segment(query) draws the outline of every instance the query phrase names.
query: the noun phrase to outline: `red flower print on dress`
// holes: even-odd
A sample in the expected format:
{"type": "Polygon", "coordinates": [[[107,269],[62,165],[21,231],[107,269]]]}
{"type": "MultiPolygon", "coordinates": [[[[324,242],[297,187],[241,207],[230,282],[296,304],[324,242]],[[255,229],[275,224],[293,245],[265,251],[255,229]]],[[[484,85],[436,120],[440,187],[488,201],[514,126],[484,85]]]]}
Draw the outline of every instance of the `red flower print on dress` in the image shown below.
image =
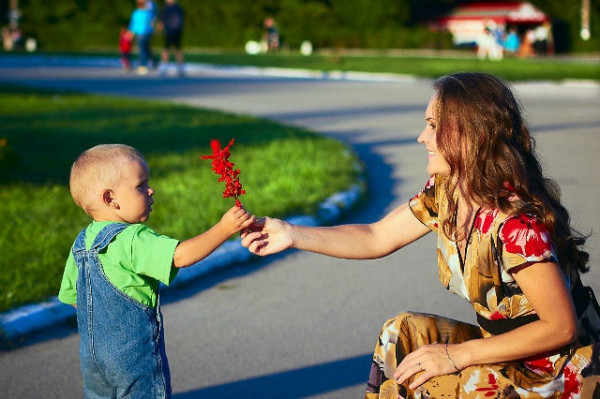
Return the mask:
{"type": "Polygon", "coordinates": [[[543,374],[550,373],[554,370],[554,363],[547,357],[538,358],[532,359],[525,361],[525,366],[530,370],[535,372],[539,374],[543,374]]]}
{"type": "Polygon", "coordinates": [[[498,383],[495,375],[489,372],[488,377],[488,385],[489,386],[485,387],[476,388],[476,391],[484,393],[485,398],[486,397],[491,397],[496,395],[499,388],[499,384],[498,383]]]}
{"type": "Polygon", "coordinates": [[[578,397],[581,389],[581,383],[578,378],[578,373],[574,370],[572,365],[568,365],[563,371],[564,379],[564,391],[561,399],[573,399],[578,397]]]}
{"type": "Polygon", "coordinates": [[[432,175],[428,180],[425,185],[424,190],[428,189],[434,186],[435,182],[435,175],[432,175]]]}
{"type": "Polygon", "coordinates": [[[201,156],[201,159],[211,159],[212,169],[217,175],[220,175],[219,182],[226,181],[226,186],[223,196],[225,198],[234,197],[237,206],[241,208],[242,204],[239,200],[238,197],[246,193],[239,179],[240,169],[234,169],[235,164],[229,161],[230,154],[230,147],[234,144],[235,140],[233,138],[225,148],[221,148],[221,144],[219,140],[213,139],[210,143],[213,154],[211,155],[201,156]]]}
{"type": "Polygon", "coordinates": [[[503,314],[498,311],[496,311],[490,315],[490,320],[499,320],[506,319],[506,318],[503,314]]]}
{"type": "Polygon", "coordinates": [[[530,215],[522,214],[508,219],[503,225],[499,232],[499,237],[504,244],[505,250],[510,253],[521,255],[529,262],[536,262],[552,258],[554,257],[550,234],[546,228],[536,217],[530,215]]]}
{"type": "Polygon", "coordinates": [[[499,211],[498,209],[482,209],[478,214],[476,219],[474,223],[474,227],[479,231],[480,231],[482,235],[486,235],[490,230],[497,215],[498,215],[499,211]]]}

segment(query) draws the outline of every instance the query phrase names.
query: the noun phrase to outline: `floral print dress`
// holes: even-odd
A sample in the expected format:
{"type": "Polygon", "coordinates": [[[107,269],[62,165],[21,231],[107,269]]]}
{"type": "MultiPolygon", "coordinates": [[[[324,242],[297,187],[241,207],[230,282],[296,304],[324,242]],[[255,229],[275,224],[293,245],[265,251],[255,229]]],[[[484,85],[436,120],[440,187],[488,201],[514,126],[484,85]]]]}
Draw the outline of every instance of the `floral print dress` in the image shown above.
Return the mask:
{"type": "MultiPolygon", "coordinates": [[[[388,320],[383,327],[375,349],[366,398],[556,398],[600,398],[600,346],[597,342],[597,330],[590,325],[598,323],[596,311],[592,316],[588,309],[579,318],[579,340],[553,353],[511,362],[470,366],[456,373],[433,378],[414,391],[407,387],[413,378],[400,385],[391,376],[404,356],[421,346],[433,343],[459,343],[471,339],[487,337],[493,335],[481,327],[434,315],[406,312],[388,320]]],[[[556,262],[549,232],[536,217],[525,214],[509,216],[496,209],[481,209],[477,212],[467,243],[464,260],[460,258],[456,243],[448,239],[438,227],[447,206],[443,189],[445,177],[431,177],[422,192],[410,200],[410,207],[414,215],[425,225],[438,234],[437,242],[439,279],[448,290],[468,300],[478,315],[488,320],[511,319],[535,314],[509,270],[530,262],[556,262]]],[[[572,288],[579,280],[578,273],[574,270],[566,279],[572,288]]]]}

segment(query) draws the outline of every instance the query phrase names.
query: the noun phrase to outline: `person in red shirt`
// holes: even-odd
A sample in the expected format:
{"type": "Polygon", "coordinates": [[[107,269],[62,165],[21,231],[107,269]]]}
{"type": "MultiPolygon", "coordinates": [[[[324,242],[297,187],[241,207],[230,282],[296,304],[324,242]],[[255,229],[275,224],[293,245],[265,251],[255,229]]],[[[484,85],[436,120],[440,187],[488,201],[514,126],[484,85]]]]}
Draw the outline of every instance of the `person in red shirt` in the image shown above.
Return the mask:
{"type": "Polygon", "coordinates": [[[131,69],[131,53],[133,38],[133,34],[124,27],[122,27],[120,32],[119,43],[119,48],[121,57],[120,59],[123,69],[130,71],[131,69]]]}

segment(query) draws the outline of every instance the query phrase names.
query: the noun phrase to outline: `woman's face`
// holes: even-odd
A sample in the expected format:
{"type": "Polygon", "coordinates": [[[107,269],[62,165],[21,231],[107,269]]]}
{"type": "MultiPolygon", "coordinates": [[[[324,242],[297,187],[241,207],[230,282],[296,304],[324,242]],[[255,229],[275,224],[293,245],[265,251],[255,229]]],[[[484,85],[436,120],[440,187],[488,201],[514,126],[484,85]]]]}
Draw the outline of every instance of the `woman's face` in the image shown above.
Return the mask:
{"type": "Polygon", "coordinates": [[[422,144],[424,144],[428,152],[428,157],[427,172],[431,175],[449,175],[450,171],[450,167],[443,156],[438,150],[436,142],[437,122],[435,111],[437,96],[434,94],[430,100],[427,108],[425,114],[426,125],[424,129],[418,137],[417,141],[422,144]]]}

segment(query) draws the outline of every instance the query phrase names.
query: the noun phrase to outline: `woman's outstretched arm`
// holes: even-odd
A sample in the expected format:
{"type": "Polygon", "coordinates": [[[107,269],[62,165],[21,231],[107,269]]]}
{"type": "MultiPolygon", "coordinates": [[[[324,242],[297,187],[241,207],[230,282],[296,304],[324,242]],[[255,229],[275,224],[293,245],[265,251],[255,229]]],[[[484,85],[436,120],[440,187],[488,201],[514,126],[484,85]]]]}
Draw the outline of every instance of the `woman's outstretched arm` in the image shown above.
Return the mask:
{"type": "Polygon", "coordinates": [[[340,258],[357,259],[364,259],[377,258],[387,255],[420,238],[430,231],[414,215],[406,202],[392,211],[382,219],[372,224],[363,224],[343,225],[327,227],[311,227],[294,225],[281,220],[266,217],[257,220],[250,229],[242,234],[242,244],[256,255],[264,256],[280,252],[289,248],[294,248],[322,254],[340,258]]]}

